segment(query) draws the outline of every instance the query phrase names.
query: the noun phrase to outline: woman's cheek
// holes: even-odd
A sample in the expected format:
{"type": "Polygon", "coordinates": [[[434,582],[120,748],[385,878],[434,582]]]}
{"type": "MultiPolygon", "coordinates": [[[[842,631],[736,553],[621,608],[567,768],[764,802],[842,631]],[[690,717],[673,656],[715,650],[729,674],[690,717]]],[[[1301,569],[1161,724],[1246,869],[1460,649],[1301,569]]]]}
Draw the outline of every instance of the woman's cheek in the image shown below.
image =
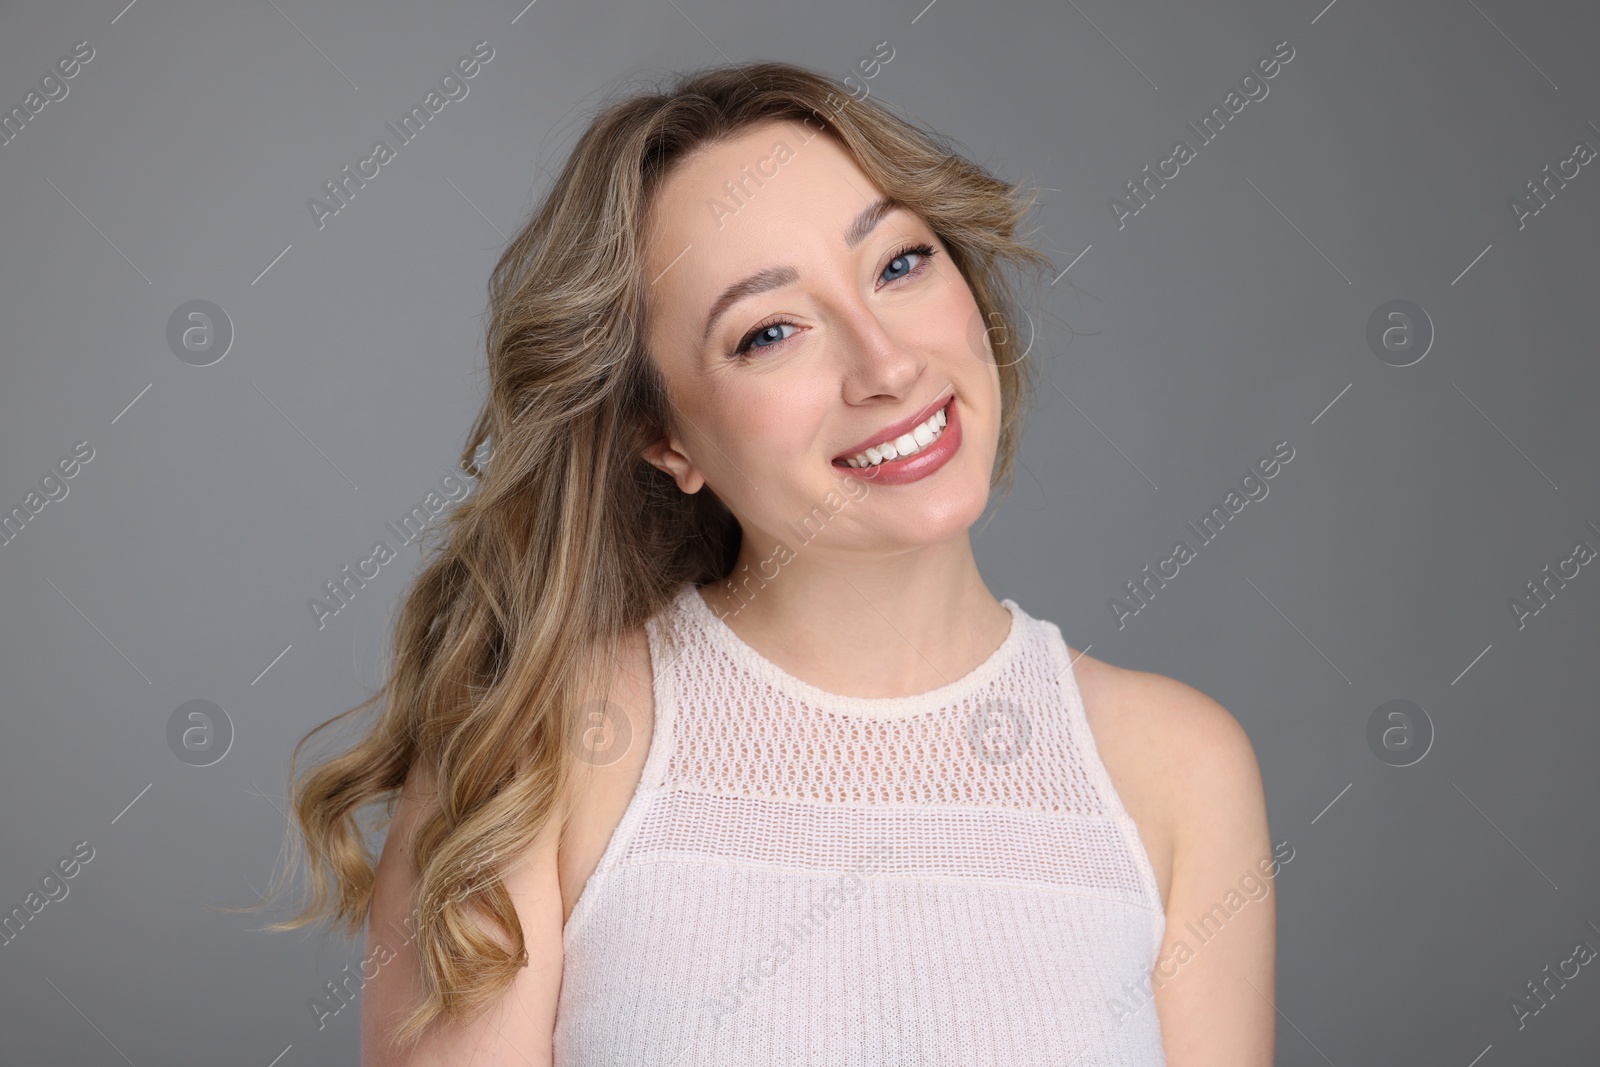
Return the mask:
{"type": "Polygon", "coordinates": [[[995,342],[1004,343],[1004,326],[999,324],[999,312],[993,313],[994,324],[986,324],[978,306],[974,303],[965,321],[964,333],[965,337],[966,351],[981,362],[992,363],[994,359],[994,347],[995,342]]]}

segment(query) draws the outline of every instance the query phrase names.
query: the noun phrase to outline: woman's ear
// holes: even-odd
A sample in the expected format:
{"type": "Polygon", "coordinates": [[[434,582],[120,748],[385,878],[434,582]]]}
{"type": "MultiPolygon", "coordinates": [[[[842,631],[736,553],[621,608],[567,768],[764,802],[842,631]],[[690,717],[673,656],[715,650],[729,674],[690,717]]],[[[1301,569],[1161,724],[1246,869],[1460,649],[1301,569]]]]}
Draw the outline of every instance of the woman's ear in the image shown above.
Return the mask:
{"type": "Polygon", "coordinates": [[[641,455],[647,462],[671,475],[681,491],[687,494],[696,493],[705,483],[705,479],[693,462],[665,437],[641,451],[641,455]]]}

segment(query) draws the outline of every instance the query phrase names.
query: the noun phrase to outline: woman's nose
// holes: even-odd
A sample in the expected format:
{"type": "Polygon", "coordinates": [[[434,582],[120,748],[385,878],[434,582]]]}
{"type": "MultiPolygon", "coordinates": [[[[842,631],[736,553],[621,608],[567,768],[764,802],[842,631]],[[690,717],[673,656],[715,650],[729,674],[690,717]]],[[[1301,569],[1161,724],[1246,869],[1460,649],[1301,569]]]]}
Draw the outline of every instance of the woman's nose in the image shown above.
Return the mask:
{"type": "Polygon", "coordinates": [[[898,335],[891,320],[885,320],[870,307],[858,301],[841,315],[842,362],[848,399],[859,400],[884,393],[901,395],[921,374],[925,360],[918,350],[898,335]]]}

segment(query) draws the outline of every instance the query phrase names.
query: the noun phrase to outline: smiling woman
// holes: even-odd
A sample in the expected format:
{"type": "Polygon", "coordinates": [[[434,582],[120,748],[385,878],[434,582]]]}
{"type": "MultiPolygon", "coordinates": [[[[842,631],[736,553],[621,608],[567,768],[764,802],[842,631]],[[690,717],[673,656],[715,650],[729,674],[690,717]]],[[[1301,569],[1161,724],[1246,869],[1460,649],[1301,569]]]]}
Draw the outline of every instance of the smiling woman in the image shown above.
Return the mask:
{"type": "Polygon", "coordinates": [[[292,776],[294,815],[312,871],[309,902],[283,929],[331,916],[372,939],[402,916],[416,914],[416,934],[362,990],[362,1058],[367,1067],[454,1063],[568,1065],[870,1063],[1263,1067],[1272,1059],[1272,900],[1241,914],[1134,1019],[1107,1009],[1114,991],[1145,982],[1175,936],[1165,916],[1196,913],[1270,852],[1259,776],[1248,740],[1225,709],[1171,678],[1112,667],[1072,650],[1055,625],[991,594],[975,563],[969,529],[1012,478],[1030,386],[1008,271],[1051,269],[1016,233],[1034,197],[958,155],[942,139],[865,102],[845,102],[834,80],[786,63],[705,70],[609,105],[587,128],[542,204],[503,254],[490,282],[489,395],[462,455],[495,441],[480,489],[446,517],[444,543],[403,603],[379,717],[353,747],[292,776]],[[386,800],[391,820],[375,867],[357,816],[386,800]],[[791,144],[780,174],[748,167],[791,144]],[[706,202],[742,189],[736,212],[706,211],[706,202]],[[744,576],[780,555],[785,567],[752,584],[744,576]],[[812,531],[798,554],[784,543],[800,525],[812,531]]]}

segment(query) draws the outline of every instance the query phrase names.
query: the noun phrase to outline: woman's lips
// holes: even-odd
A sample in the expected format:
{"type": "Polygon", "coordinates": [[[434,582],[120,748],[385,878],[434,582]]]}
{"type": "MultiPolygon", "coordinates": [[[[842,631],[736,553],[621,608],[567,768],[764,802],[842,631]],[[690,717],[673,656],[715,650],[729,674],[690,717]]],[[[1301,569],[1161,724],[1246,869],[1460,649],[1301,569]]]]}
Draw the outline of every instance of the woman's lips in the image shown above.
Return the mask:
{"type": "Polygon", "coordinates": [[[922,479],[942,467],[959,449],[962,437],[958,406],[953,395],[945,405],[947,421],[938,438],[911,456],[883,462],[877,465],[863,468],[849,466],[843,459],[836,459],[833,463],[834,468],[871,484],[892,485],[904,484],[922,479]]]}
{"type": "Polygon", "coordinates": [[[916,426],[925,422],[954,398],[953,394],[931,403],[920,412],[879,430],[874,437],[864,440],[834,457],[835,464],[839,464],[851,457],[865,452],[867,448],[876,446],[883,442],[892,440],[910,431],[916,426]]]}

